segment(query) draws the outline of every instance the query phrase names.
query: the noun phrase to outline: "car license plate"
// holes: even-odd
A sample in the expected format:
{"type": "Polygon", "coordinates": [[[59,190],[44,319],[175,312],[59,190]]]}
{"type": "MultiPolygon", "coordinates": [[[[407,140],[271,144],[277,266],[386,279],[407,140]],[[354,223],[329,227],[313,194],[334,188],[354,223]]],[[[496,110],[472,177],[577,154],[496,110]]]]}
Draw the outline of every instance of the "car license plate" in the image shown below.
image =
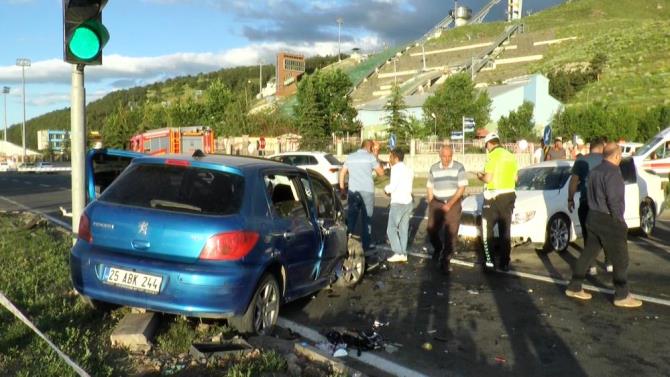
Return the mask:
{"type": "Polygon", "coordinates": [[[162,280],[162,277],[114,268],[110,268],[104,280],[106,283],[134,290],[145,291],[154,294],[160,293],[159,292],[162,280]]]}

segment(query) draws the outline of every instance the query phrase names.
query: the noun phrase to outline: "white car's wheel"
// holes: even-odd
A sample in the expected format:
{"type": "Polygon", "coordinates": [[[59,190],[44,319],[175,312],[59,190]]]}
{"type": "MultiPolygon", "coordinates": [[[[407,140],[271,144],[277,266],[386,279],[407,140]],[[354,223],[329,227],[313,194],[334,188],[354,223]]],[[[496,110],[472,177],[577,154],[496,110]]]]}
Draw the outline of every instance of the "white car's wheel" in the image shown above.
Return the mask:
{"type": "Polygon", "coordinates": [[[549,221],[547,225],[547,234],[545,244],[545,250],[548,251],[564,252],[568,247],[570,240],[570,221],[564,214],[555,214],[549,221]]]}
{"type": "Polygon", "coordinates": [[[643,201],[640,206],[640,232],[642,235],[647,237],[650,236],[654,229],[656,220],[654,208],[651,202],[647,201],[643,201]]]}

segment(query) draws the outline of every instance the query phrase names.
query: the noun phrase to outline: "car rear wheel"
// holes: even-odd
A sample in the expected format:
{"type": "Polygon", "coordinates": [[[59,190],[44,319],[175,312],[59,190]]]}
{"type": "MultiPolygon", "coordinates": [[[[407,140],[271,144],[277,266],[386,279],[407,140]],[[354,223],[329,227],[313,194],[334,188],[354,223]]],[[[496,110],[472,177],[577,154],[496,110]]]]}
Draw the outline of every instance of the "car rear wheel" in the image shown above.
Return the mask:
{"type": "Polygon", "coordinates": [[[654,229],[656,220],[655,216],[655,212],[652,204],[648,201],[643,201],[640,206],[640,234],[646,237],[650,236],[654,229]]]}
{"type": "Polygon", "coordinates": [[[339,264],[337,271],[337,278],[336,285],[342,287],[352,287],[358,283],[361,280],[365,270],[365,258],[361,243],[357,240],[349,236],[348,245],[348,256],[339,264]]]}
{"type": "Polygon", "coordinates": [[[547,237],[545,243],[545,251],[552,252],[550,251],[562,252],[566,251],[568,247],[570,239],[570,222],[568,218],[561,214],[557,214],[550,219],[547,225],[547,237]]]}
{"type": "Polygon", "coordinates": [[[267,274],[261,280],[244,315],[240,317],[234,317],[229,319],[229,323],[241,333],[246,334],[253,334],[266,335],[271,334],[277,322],[281,297],[278,283],[272,274],[267,274]]]}

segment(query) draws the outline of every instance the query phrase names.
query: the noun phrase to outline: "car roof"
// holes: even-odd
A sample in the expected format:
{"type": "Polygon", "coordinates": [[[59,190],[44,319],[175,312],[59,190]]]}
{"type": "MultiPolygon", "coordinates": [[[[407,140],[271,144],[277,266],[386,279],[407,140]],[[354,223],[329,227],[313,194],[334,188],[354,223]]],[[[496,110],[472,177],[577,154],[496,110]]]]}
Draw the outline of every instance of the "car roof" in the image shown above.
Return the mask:
{"type": "Polygon", "coordinates": [[[523,169],[530,168],[554,167],[570,167],[574,164],[574,160],[549,160],[551,161],[546,161],[524,167],[523,169]]]}
{"type": "Polygon", "coordinates": [[[179,155],[162,155],[160,156],[146,156],[138,157],[135,159],[137,163],[141,163],[144,161],[169,160],[177,160],[202,163],[225,166],[242,170],[259,170],[259,169],[275,167],[285,169],[298,169],[286,164],[270,160],[264,158],[241,156],[225,155],[205,155],[204,157],[196,158],[191,156],[179,155]]]}
{"type": "Polygon", "coordinates": [[[276,156],[291,155],[324,155],[328,154],[327,152],[315,151],[298,151],[294,152],[283,152],[271,155],[270,157],[276,156]]]}

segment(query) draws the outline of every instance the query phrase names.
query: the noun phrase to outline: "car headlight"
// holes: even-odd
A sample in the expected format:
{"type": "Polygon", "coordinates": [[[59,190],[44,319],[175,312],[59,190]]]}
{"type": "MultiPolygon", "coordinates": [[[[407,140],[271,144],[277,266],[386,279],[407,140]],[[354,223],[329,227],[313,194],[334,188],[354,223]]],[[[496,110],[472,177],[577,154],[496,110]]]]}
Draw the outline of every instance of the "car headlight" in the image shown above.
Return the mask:
{"type": "Polygon", "coordinates": [[[531,211],[517,212],[516,211],[513,215],[512,223],[515,224],[520,224],[525,223],[533,219],[535,215],[536,211],[532,210],[531,211]]]}

